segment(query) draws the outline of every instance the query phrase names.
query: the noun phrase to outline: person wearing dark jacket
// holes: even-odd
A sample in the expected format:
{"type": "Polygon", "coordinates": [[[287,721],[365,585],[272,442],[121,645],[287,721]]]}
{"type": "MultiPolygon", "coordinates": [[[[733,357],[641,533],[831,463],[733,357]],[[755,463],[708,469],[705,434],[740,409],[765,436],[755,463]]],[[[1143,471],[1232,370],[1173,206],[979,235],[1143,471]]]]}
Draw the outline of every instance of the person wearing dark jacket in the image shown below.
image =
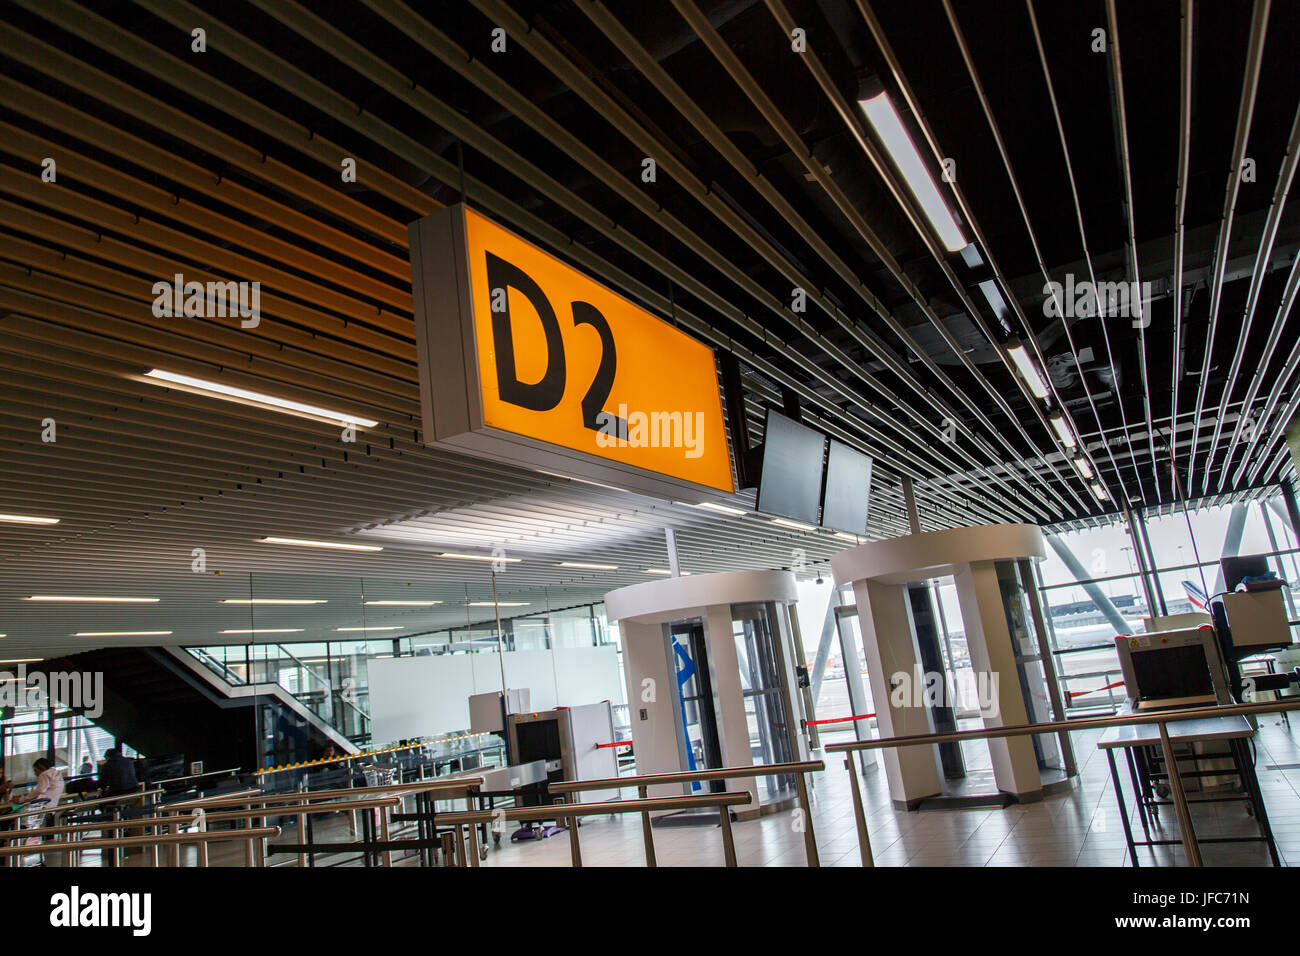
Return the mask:
{"type": "Polygon", "coordinates": [[[122,755],[115,747],[106,751],[104,764],[99,773],[99,780],[103,796],[113,796],[133,792],[139,787],[134,762],[122,755]]]}

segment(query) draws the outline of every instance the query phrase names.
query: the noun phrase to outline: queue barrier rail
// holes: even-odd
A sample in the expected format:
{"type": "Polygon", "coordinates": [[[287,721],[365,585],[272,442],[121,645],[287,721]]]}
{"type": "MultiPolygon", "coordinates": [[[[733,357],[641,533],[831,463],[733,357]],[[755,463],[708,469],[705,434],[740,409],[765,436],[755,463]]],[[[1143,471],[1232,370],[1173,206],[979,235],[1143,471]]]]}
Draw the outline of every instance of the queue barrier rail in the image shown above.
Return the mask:
{"type": "MultiPolygon", "coordinates": [[[[819,867],[819,857],[812,825],[811,810],[806,774],[823,771],[826,767],[824,761],[817,760],[772,764],[754,764],[746,766],[648,774],[589,780],[547,783],[547,791],[553,794],[565,794],[636,786],[640,798],[645,799],[651,786],[717,781],[751,777],[780,776],[794,775],[798,800],[803,817],[802,822],[807,864],[811,867],[819,867]]],[[[641,813],[647,866],[656,866],[653,841],[650,837],[651,822],[648,809],[641,813]]]]}
{"type": "MultiPolygon", "coordinates": [[[[737,867],[733,832],[729,812],[730,807],[752,804],[752,795],[747,791],[728,792],[583,803],[558,803],[551,808],[557,820],[567,820],[572,866],[581,867],[582,862],[577,823],[579,817],[626,813],[647,813],[706,807],[717,807],[722,835],[725,866],[737,867]]],[[[439,821],[454,828],[459,858],[463,861],[468,859],[470,867],[478,867],[479,861],[477,826],[507,821],[527,821],[536,819],[539,807],[534,806],[484,810],[453,811],[439,814],[439,821]],[[467,852],[462,828],[468,828],[469,844],[467,852]]],[[[647,849],[647,859],[654,859],[652,831],[645,827],[643,834],[647,849]]]]}
{"type": "MultiPolygon", "coordinates": [[[[827,745],[826,753],[845,753],[844,765],[849,776],[862,866],[874,866],[862,795],[852,754],[872,750],[1054,733],[1075,733],[1087,730],[1156,724],[1160,735],[1160,746],[1167,767],[1176,768],[1177,763],[1167,725],[1181,721],[1287,712],[1300,709],[1300,700],[1284,699],[1261,703],[1236,704],[1063,721],[1054,721],[936,734],[909,735],[827,745]]],[[[1203,867],[1199,845],[1191,822],[1190,811],[1179,773],[1173,771],[1167,776],[1179,825],[1181,841],[1190,867],[1203,867]]]]}
{"type": "Polygon", "coordinates": [[[410,794],[430,790],[442,790],[455,791],[480,786],[483,778],[474,776],[462,777],[449,777],[408,783],[311,791],[296,791],[276,793],[264,793],[260,791],[250,791],[248,795],[237,794],[164,805],[163,810],[186,809],[193,805],[202,807],[241,806],[252,801],[268,807],[354,795],[361,793],[381,793],[410,794]]]}
{"type": "MultiPolygon", "coordinates": [[[[175,827],[224,822],[254,821],[274,816],[295,816],[301,829],[307,817],[323,813],[400,808],[404,797],[447,793],[455,796],[477,790],[483,778],[469,776],[374,787],[279,794],[264,794],[256,790],[167,804],[156,803],[141,808],[144,812],[129,818],[0,831],[0,847],[33,837],[52,837],[70,845],[56,850],[47,845],[45,849],[30,848],[28,852],[79,852],[99,846],[97,841],[75,839],[81,834],[157,829],[161,831],[175,827]]],[[[246,827],[230,839],[247,840],[246,863],[250,866],[262,865],[261,847],[246,827]]],[[[386,848],[375,845],[380,841],[372,840],[356,845],[338,845],[339,850],[364,849],[375,852],[386,848]]],[[[148,794],[130,794],[92,802],[102,804],[140,797],[148,794]]],[[[179,865],[179,846],[172,846],[173,865],[179,865]]],[[[335,844],[318,844],[318,850],[333,850],[335,844]]],[[[38,809],[20,814],[26,816],[47,811],[38,809]]],[[[153,863],[157,866],[157,848],[155,844],[153,863]]],[[[60,807],[82,807],[85,802],[60,807]]],[[[387,816],[380,824],[386,827],[387,816]]]]}
{"type": "MultiPolygon", "coordinates": [[[[361,852],[367,867],[376,854],[382,853],[382,865],[391,866],[391,853],[395,850],[415,850],[425,853],[440,847],[432,827],[434,800],[464,797],[469,801],[483,783],[481,776],[462,777],[332,791],[305,792],[294,795],[300,802],[294,804],[279,798],[276,806],[267,806],[261,813],[267,817],[279,809],[284,816],[297,815],[301,807],[317,807],[306,814],[363,809],[368,800],[340,799],[322,802],[317,799],[323,792],[344,795],[372,794],[385,801],[379,816],[379,833],[373,836],[365,831],[360,841],[319,843],[308,839],[290,844],[275,844],[267,847],[267,854],[297,852],[300,864],[306,861],[310,865],[316,853],[361,852]],[[415,838],[390,839],[390,821],[410,821],[417,822],[415,838]],[[416,814],[393,813],[388,810],[400,810],[406,797],[415,797],[420,805],[416,814]]],[[[299,833],[304,833],[304,820],[299,820],[299,833]]],[[[290,795],[275,795],[282,799],[290,795]]],[[[363,823],[371,822],[363,816],[363,823]]]]}
{"type": "Polygon", "coordinates": [[[127,849],[136,847],[155,848],[161,845],[176,845],[196,844],[199,848],[198,863],[199,867],[206,867],[208,862],[207,845],[216,842],[227,842],[274,837],[280,833],[280,827],[261,827],[256,829],[221,831],[204,831],[157,835],[87,840],[74,843],[56,843],[33,846],[12,846],[0,847],[0,858],[19,857],[37,854],[59,855],[75,851],[94,849],[127,849]]]}
{"type": "MultiPolygon", "coordinates": [[[[382,825],[385,829],[390,821],[416,821],[418,835],[415,840],[394,841],[373,839],[363,832],[363,840],[347,843],[323,844],[308,840],[294,845],[299,847],[299,865],[313,865],[314,855],[319,852],[361,852],[368,865],[372,855],[382,851],[387,865],[391,860],[391,851],[395,849],[414,849],[424,852],[440,849],[431,836],[432,800],[440,799],[468,798],[482,786],[483,778],[472,774],[404,783],[314,791],[302,791],[256,795],[251,798],[234,798],[207,803],[204,809],[261,805],[267,812],[279,809],[279,813],[265,812],[264,816],[294,816],[297,807],[334,800],[350,805],[356,801],[347,799],[358,795],[415,797],[418,803],[426,804],[418,814],[384,814],[382,825]]],[[[336,808],[350,813],[363,808],[349,805],[336,808]]],[[[299,819],[300,834],[306,819],[299,819]]],[[[355,836],[355,816],[350,823],[355,836]]],[[[367,829],[367,822],[363,817],[363,830],[367,829]]],[[[285,844],[276,848],[283,852],[285,844]]]]}
{"type": "Polygon", "coordinates": [[[137,800],[143,804],[147,799],[163,793],[162,788],[148,790],[136,791],[88,800],[68,800],[54,805],[22,810],[0,815],[0,823],[17,822],[26,817],[39,814],[65,814],[137,800]]]}
{"type": "MultiPolygon", "coordinates": [[[[367,799],[323,801],[309,805],[280,808],[253,808],[208,812],[203,808],[194,808],[187,812],[173,813],[171,808],[161,808],[164,812],[147,817],[6,831],[0,831],[0,844],[11,845],[14,841],[48,836],[57,838],[51,842],[27,848],[28,853],[76,853],[95,848],[107,837],[88,840],[75,840],[76,835],[88,832],[114,832],[151,829],[179,832],[181,827],[200,826],[221,822],[251,822],[270,816],[296,816],[301,828],[305,817],[321,813],[395,807],[401,804],[401,796],[372,796],[367,799]],[[71,839],[58,840],[61,835],[71,839]]],[[[248,843],[246,862],[252,866],[261,865],[261,857],[257,852],[255,826],[225,831],[230,839],[248,843]]],[[[179,865],[179,844],[171,840],[173,865],[179,865]]],[[[154,848],[154,866],[158,865],[156,843],[154,848]]]]}

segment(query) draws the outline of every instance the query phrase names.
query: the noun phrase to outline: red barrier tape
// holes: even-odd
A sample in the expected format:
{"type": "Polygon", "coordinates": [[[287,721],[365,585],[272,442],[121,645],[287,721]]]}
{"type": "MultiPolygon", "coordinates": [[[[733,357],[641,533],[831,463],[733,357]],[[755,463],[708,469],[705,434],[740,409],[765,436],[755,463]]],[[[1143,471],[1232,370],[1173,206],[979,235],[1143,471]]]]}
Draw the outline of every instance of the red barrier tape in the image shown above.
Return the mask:
{"type": "Polygon", "coordinates": [[[876,716],[875,712],[867,714],[846,717],[806,721],[809,726],[857,721],[871,718],[876,716]]]}
{"type": "Polygon", "coordinates": [[[596,749],[628,746],[632,746],[634,741],[628,740],[625,741],[616,741],[608,743],[600,743],[596,745],[596,749]]]}
{"type": "Polygon", "coordinates": [[[1099,688],[1087,691],[1074,691],[1068,693],[1068,697],[1073,698],[1079,697],[1122,686],[1125,684],[1123,680],[1111,683],[1099,688]]]}

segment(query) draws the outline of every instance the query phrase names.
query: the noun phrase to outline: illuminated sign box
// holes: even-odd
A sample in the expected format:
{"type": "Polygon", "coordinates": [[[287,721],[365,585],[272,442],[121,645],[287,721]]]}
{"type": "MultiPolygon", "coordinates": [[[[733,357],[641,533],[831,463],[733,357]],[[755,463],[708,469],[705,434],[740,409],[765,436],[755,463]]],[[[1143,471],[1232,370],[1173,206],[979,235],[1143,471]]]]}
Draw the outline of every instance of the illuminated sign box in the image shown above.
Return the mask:
{"type": "Polygon", "coordinates": [[[423,430],[425,443],[671,499],[735,491],[714,355],[710,348],[471,209],[456,204],[409,226],[423,430]]]}

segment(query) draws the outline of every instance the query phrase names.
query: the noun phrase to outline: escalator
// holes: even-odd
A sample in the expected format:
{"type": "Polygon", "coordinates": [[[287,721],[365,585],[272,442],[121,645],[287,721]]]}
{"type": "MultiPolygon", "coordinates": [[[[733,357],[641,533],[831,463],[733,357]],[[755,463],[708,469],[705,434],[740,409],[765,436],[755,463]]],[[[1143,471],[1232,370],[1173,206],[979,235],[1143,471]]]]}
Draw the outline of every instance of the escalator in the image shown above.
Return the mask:
{"type": "Polygon", "coordinates": [[[207,769],[252,768],[310,759],[324,744],[333,744],[339,753],[356,752],[357,747],[278,684],[232,684],[183,648],[119,647],[94,650],[42,662],[42,668],[51,672],[101,673],[103,677],[102,713],[94,722],[141,754],[152,756],[182,754],[187,762],[202,761],[207,769]]]}

